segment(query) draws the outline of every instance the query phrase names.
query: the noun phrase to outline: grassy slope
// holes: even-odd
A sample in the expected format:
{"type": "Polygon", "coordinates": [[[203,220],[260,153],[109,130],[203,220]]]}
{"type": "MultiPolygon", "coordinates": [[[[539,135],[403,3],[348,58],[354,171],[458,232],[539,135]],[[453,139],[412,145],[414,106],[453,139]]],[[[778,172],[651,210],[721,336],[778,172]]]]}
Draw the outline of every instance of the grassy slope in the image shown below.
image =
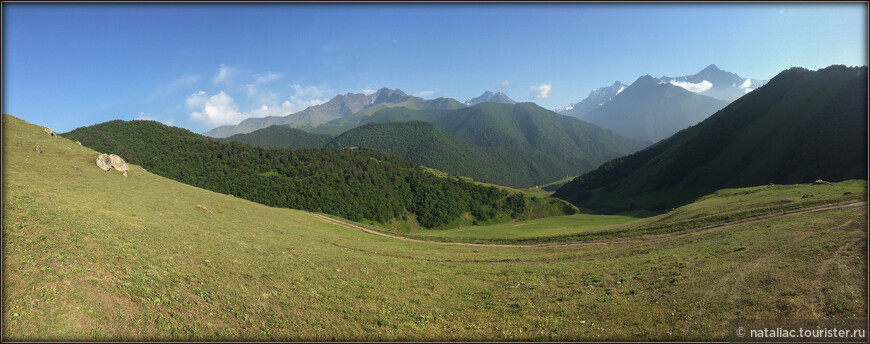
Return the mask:
{"type": "Polygon", "coordinates": [[[563,236],[567,240],[583,239],[581,235],[597,235],[609,233],[629,232],[633,235],[641,234],[646,230],[679,223],[688,223],[701,225],[718,221],[724,218],[737,219],[764,214],[804,208],[813,206],[867,198],[867,180],[850,180],[829,185],[817,185],[807,184],[762,186],[719,190],[692,203],[661,215],[644,217],[640,216],[580,214],[545,218],[517,223],[506,223],[489,226],[477,226],[440,231],[424,230],[411,231],[412,235],[430,237],[484,239],[531,239],[550,236],[563,236]]]}
{"type": "Polygon", "coordinates": [[[552,340],[633,340],[727,339],[730,318],[862,318],[867,311],[865,210],[849,209],[774,219],[657,242],[606,247],[519,249],[432,245],[391,240],[324,223],[300,211],[271,208],[167,180],[132,166],[128,179],[115,171],[105,172],[94,167],[95,152],[61,138],[50,138],[37,127],[4,115],[3,286],[3,340],[243,340],[552,340]],[[214,214],[203,212],[197,205],[207,206],[214,214]],[[45,153],[33,151],[38,143],[45,153]]]}

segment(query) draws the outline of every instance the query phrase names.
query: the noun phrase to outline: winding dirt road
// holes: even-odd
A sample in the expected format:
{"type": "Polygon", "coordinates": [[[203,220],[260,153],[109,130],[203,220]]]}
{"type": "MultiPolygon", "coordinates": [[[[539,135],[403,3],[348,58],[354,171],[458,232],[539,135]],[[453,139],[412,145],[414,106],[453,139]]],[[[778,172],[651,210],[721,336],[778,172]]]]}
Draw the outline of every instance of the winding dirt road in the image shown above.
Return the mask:
{"type": "Polygon", "coordinates": [[[402,237],[368,229],[346,221],[340,220],[314,213],[309,214],[324,221],[329,222],[347,228],[362,231],[367,233],[399,240],[422,243],[444,245],[490,247],[527,248],[560,247],[613,245],[658,241],[699,232],[722,228],[740,224],[759,221],[777,217],[810,213],[828,211],[846,208],[852,208],[867,207],[868,201],[854,200],[845,202],[822,205],[751,217],[730,222],[704,226],[688,230],[662,234],[643,235],[626,238],[609,239],[577,242],[562,242],[531,244],[487,244],[452,242],[429,241],[402,237]]]}

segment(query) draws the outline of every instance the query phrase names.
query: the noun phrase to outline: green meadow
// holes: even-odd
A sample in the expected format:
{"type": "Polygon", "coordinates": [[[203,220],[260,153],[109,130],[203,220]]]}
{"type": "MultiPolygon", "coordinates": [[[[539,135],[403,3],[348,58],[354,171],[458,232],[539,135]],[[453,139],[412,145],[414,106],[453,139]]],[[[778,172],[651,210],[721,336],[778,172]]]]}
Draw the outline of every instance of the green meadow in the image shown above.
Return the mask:
{"type": "MultiPolygon", "coordinates": [[[[269,207],[164,179],[131,164],[129,176],[95,167],[96,152],[63,138],[48,136],[41,128],[4,114],[3,119],[3,341],[124,340],[203,341],[211,340],[302,341],[357,340],[447,341],[728,340],[731,319],[863,319],[867,313],[867,209],[865,205],[772,217],[673,236],[665,240],[568,247],[517,247],[469,246],[414,242],[368,234],[321,220],[304,211],[269,207]]],[[[851,181],[829,185],[766,186],[723,190],[667,213],[642,218],[582,214],[489,226],[414,232],[419,237],[517,238],[590,233],[647,234],[654,231],[673,233],[699,226],[812,207],[867,199],[866,181],[851,181]]]]}

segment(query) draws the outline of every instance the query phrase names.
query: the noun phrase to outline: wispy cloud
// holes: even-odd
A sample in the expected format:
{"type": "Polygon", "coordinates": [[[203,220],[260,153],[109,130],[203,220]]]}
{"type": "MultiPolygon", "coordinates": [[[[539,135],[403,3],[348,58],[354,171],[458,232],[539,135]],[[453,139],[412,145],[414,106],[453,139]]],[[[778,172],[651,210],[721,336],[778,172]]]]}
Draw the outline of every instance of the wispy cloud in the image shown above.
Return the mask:
{"type": "Polygon", "coordinates": [[[551,95],[552,91],[551,85],[550,83],[546,83],[536,86],[531,86],[530,91],[531,95],[536,99],[543,99],[547,98],[551,95]]]}
{"type": "Polygon", "coordinates": [[[325,94],[325,90],[320,88],[316,86],[303,86],[296,84],[290,86],[295,91],[294,97],[297,98],[304,99],[321,98],[325,94]]]}
{"type": "Polygon", "coordinates": [[[414,96],[423,98],[424,97],[429,97],[439,93],[437,92],[439,91],[429,90],[428,91],[424,91],[413,93],[414,96]]]}
{"type": "Polygon", "coordinates": [[[147,101],[151,101],[157,98],[163,97],[168,95],[185,87],[191,86],[200,81],[201,76],[196,74],[190,74],[186,73],[168,83],[158,86],[146,100],[147,101]]]}
{"type": "Polygon", "coordinates": [[[266,73],[268,74],[255,74],[254,77],[255,83],[256,83],[260,84],[265,83],[282,78],[284,76],[280,74],[270,73],[266,73]]]}
{"type": "Polygon", "coordinates": [[[510,86],[510,82],[506,80],[495,84],[495,88],[499,89],[503,89],[508,87],[510,86]]]}
{"type": "Polygon", "coordinates": [[[234,73],[234,69],[225,65],[226,64],[221,64],[218,72],[213,79],[213,84],[217,85],[216,84],[228,82],[234,73]]]}
{"type": "MultiPolygon", "coordinates": [[[[254,80],[253,83],[245,85],[248,92],[248,95],[252,97],[258,95],[259,87],[261,85],[266,84],[272,81],[277,80],[283,77],[283,74],[268,73],[266,74],[254,74],[253,77],[254,80]]],[[[268,91],[266,93],[274,94],[274,92],[268,91]]]]}
{"type": "Polygon", "coordinates": [[[699,83],[693,83],[686,81],[681,81],[671,80],[670,82],[671,84],[685,89],[691,92],[695,93],[699,93],[704,92],[712,88],[713,84],[705,79],[699,83]]]}

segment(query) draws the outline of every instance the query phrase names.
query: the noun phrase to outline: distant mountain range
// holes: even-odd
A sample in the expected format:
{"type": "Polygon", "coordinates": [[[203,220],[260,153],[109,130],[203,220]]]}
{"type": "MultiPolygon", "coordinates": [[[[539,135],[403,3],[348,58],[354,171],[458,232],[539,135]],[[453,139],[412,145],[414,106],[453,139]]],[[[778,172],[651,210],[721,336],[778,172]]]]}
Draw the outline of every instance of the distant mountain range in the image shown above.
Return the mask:
{"type": "MultiPolygon", "coordinates": [[[[486,102],[474,106],[455,109],[439,109],[421,110],[381,104],[382,109],[368,115],[355,114],[323,125],[336,127],[353,118],[353,123],[342,127],[350,129],[322,146],[328,147],[365,146],[396,155],[428,167],[486,182],[516,187],[529,187],[547,183],[594,169],[602,162],[641,149],[644,145],[592,124],[566,116],[562,116],[531,103],[506,104],[486,102]]],[[[238,135],[225,139],[273,147],[306,147],[306,143],[321,142],[326,138],[296,129],[271,127],[243,135],[238,135]]]]}
{"type": "Polygon", "coordinates": [[[487,91],[478,97],[468,100],[464,104],[450,98],[439,98],[432,100],[425,100],[421,98],[407,95],[399,89],[392,90],[387,88],[383,88],[369,95],[348,93],[336,96],[326,103],[309,107],[302,111],[282,116],[271,116],[260,118],[249,118],[244,120],[237,125],[227,125],[218,127],[204,133],[203,135],[216,138],[224,138],[237,134],[245,134],[274,125],[292,125],[311,128],[319,127],[316,132],[326,134],[336,135],[355,126],[359,117],[367,116],[376,111],[387,107],[400,106],[415,109],[454,109],[486,102],[515,104],[515,102],[502,92],[494,93],[487,91]],[[320,126],[331,121],[344,119],[354,114],[358,115],[354,118],[350,118],[324,126],[320,126]]]}
{"type": "Polygon", "coordinates": [[[493,93],[489,91],[485,91],[482,95],[472,99],[466,100],[465,105],[468,106],[473,106],[481,103],[488,102],[496,103],[515,104],[516,102],[511,99],[505,93],[498,91],[500,92],[493,93]]]}
{"type": "Polygon", "coordinates": [[[558,113],[571,116],[581,119],[585,119],[585,117],[588,113],[609,102],[617,95],[623,91],[628,86],[618,81],[616,81],[613,85],[594,89],[586,98],[579,102],[555,111],[558,113]]]}
{"type": "Polygon", "coordinates": [[[687,203],[701,196],[722,188],[753,186],[771,183],[784,184],[805,183],[820,179],[835,181],[850,179],[867,179],[867,67],[832,66],[816,71],[794,68],[781,72],[764,86],[745,95],[700,123],[636,153],[607,162],[594,171],[581,175],[558,189],[553,195],[569,201],[582,208],[608,213],[640,209],[661,211],[687,203]]]}
{"type": "Polygon", "coordinates": [[[699,95],[647,75],[641,77],[609,101],[591,111],[584,116],[584,120],[612,130],[624,136],[637,140],[652,143],[668,137],[679,131],[702,121],[728,104],[727,102],[704,96],[699,95]]]}
{"type": "Polygon", "coordinates": [[[757,88],[762,86],[768,82],[768,80],[759,80],[740,77],[736,74],[720,70],[715,64],[711,64],[700,72],[694,75],[685,76],[673,78],[664,76],[658,79],[683,88],[691,92],[725,101],[730,103],[757,88]]]}
{"type": "Polygon", "coordinates": [[[235,134],[247,133],[273,125],[296,124],[315,126],[332,120],[350,115],[373,105],[384,103],[401,103],[411,98],[399,89],[391,90],[387,88],[383,88],[369,95],[348,93],[343,95],[338,95],[326,103],[309,107],[302,111],[284,116],[270,116],[262,118],[247,118],[237,125],[226,125],[215,128],[203,134],[210,137],[219,138],[229,137],[235,134]]]}
{"type": "Polygon", "coordinates": [[[651,142],[659,141],[687,127],[698,123],[737,98],[765,84],[767,80],[744,79],[736,74],[720,70],[716,65],[710,65],[697,74],[675,78],[667,77],[655,78],[648,75],[641,77],[630,86],[626,86],[618,81],[612,85],[595,89],[584,100],[561,109],[556,110],[557,113],[576,117],[615,131],[633,139],[651,142]]]}

